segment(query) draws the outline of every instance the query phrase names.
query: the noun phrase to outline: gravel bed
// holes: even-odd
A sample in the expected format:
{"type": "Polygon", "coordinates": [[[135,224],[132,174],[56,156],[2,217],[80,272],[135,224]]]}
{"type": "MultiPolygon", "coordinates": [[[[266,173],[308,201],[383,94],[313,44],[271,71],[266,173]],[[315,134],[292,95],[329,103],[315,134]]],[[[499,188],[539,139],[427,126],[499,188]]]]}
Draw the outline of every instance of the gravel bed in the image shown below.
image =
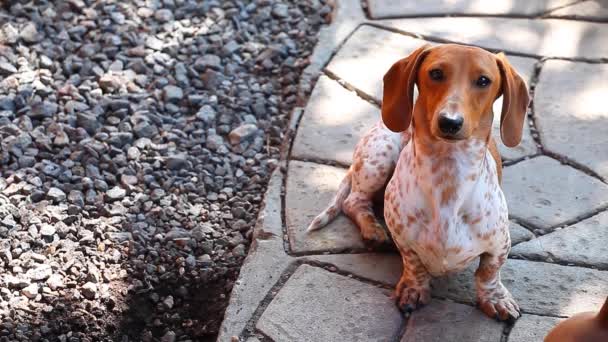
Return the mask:
{"type": "Polygon", "coordinates": [[[31,0],[1,2],[0,14],[0,341],[214,341],[232,286],[246,253],[268,178],[278,163],[279,150],[292,107],[297,103],[297,83],[316,42],[318,29],[330,19],[331,6],[324,0],[197,1],[193,0],[31,0]]]}

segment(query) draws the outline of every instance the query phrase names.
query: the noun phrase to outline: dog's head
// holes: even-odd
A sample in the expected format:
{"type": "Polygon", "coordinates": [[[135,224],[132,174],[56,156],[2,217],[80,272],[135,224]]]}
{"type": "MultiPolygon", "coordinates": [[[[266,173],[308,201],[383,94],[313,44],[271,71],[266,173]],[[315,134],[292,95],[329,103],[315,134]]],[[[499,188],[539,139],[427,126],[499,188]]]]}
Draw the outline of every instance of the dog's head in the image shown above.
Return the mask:
{"type": "Polygon", "coordinates": [[[465,140],[471,137],[487,138],[490,133],[493,117],[492,106],[495,100],[502,95],[503,99],[501,119],[501,137],[505,145],[511,147],[518,145],[521,140],[524,121],[529,101],[528,91],[524,80],[511,66],[503,54],[493,54],[480,48],[453,44],[446,44],[433,47],[426,45],[419,48],[407,57],[396,62],[384,76],[384,91],[382,107],[382,117],[385,124],[390,130],[397,132],[406,130],[414,118],[416,130],[429,137],[449,141],[465,140]],[[419,92],[415,110],[413,101],[415,84],[419,92]]]}

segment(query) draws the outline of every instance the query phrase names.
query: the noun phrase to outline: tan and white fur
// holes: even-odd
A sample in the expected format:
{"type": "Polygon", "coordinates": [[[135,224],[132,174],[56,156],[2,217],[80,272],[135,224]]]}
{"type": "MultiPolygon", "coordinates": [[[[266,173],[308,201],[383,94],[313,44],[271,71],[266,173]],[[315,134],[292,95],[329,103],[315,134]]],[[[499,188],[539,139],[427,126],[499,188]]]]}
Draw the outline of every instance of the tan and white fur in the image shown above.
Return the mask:
{"type": "Polygon", "coordinates": [[[499,269],[505,262],[510,249],[507,205],[500,185],[502,164],[494,141],[490,135],[493,117],[492,104],[502,94],[501,137],[506,146],[513,147],[520,143],[529,97],[525,82],[510,65],[503,54],[493,54],[479,48],[450,44],[433,47],[424,46],[394,64],[384,77],[382,120],[365,135],[355,148],[353,163],[330,206],[314,219],[308,230],[313,231],[324,226],[342,211],[360,227],[363,238],[376,244],[388,242],[388,237],[373,213],[372,202],[375,196],[384,193],[384,217],[389,231],[403,259],[404,270],[396,289],[399,306],[408,312],[430,301],[430,278],[461,270],[479,256],[480,262],[475,274],[478,304],[487,315],[505,320],[519,315],[519,307],[501,281],[499,269]],[[413,98],[415,84],[420,92],[414,107],[413,98]]]}

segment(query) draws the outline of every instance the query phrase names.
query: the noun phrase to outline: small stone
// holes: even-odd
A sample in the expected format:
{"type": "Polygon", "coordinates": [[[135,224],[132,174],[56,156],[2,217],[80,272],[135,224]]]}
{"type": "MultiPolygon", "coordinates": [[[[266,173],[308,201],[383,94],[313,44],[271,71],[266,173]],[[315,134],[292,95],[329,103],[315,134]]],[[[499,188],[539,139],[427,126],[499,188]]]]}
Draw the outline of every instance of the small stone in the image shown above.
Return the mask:
{"type": "Polygon", "coordinates": [[[278,4],[277,4],[273,7],[271,12],[274,17],[279,18],[284,18],[288,17],[288,7],[286,4],[282,4],[280,3],[278,4]]]}
{"type": "Polygon", "coordinates": [[[120,77],[116,75],[110,74],[104,74],[99,78],[98,82],[99,86],[103,91],[107,93],[111,93],[121,88],[123,84],[123,79],[120,77]]]}
{"type": "Polygon", "coordinates": [[[149,36],[146,40],[145,43],[146,47],[150,48],[150,49],[159,51],[163,49],[164,44],[163,41],[153,36],[149,36]]]}
{"type": "Polygon", "coordinates": [[[172,85],[168,85],[164,87],[163,92],[165,101],[170,102],[176,102],[180,101],[183,97],[183,90],[179,87],[172,85]]]}
{"type": "Polygon", "coordinates": [[[242,244],[238,244],[232,251],[233,255],[239,257],[244,257],[246,254],[245,250],[245,246],[242,244]]]}
{"type": "Polygon", "coordinates": [[[64,288],[64,283],[63,278],[61,275],[57,274],[53,274],[47,279],[46,283],[49,288],[54,291],[60,288],[64,288]]]}
{"type": "Polygon", "coordinates": [[[191,235],[189,231],[182,228],[173,228],[165,235],[165,239],[170,240],[189,238],[191,235]]]}
{"type": "Polygon", "coordinates": [[[98,289],[96,284],[91,282],[87,282],[82,286],[81,291],[82,295],[87,299],[92,300],[96,298],[98,289]]]}
{"type": "Polygon", "coordinates": [[[36,119],[42,119],[50,117],[57,113],[58,109],[58,105],[55,103],[47,101],[42,101],[44,102],[39,102],[31,106],[31,110],[27,113],[31,118],[36,119]]]}
{"type": "Polygon", "coordinates": [[[32,167],[35,165],[36,161],[35,157],[29,156],[24,155],[18,158],[20,159],[18,160],[20,167],[25,168],[32,167]]]}
{"type": "Polygon", "coordinates": [[[31,22],[27,24],[21,29],[20,35],[21,39],[28,43],[35,43],[39,41],[41,37],[40,36],[37,29],[35,24],[31,22]]]}
{"type": "Polygon", "coordinates": [[[52,177],[58,177],[62,171],[60,166],[58,164],[51,162],[47,160],[44,160],[43,163],[42,172],[46,175],[52,177]]]}
{"type": "Polygon", "coordinates": [[[138,180],[136,176],[123,174],[120,178],[121,179],[121,183],[125,185],[133,185],[137,184],[138,180]]]}
{"type": "Polygon", "coordinates": [[[210,255],[206,254],[204,254],[198,258],[199,263],[200,261],[201,266],[211,266],[213,263],[211,258],[210,255]]]}
{"type": "Polygon", "coordinates": [[[231,131],[229,134],[229,139],[231,144],[235,145],[240,143],[252,137],[258,130],[257,126],[253,124],[244,124],[231,131]]]}
{"type": "Polygon", "coordinates": [[[222,69],[221,68],[221,60],[219,56],[211,54],[207,54],[195,60],[194,67],[196,70],[203,71],[208,68],[212,68],[218,70],[222,69]]]}
{"type": "Polygon", "coordinates": [[[225,44],[222,48],[225,55],[230,55],[240,49],[240,45],[234,40],[231,40],[225,44]]]}
{"type": "Polygon", "coordinates": [[[0,96],[0,110],[10,111],[14,111],[15,109],[15,104],[14,97],[12,96],[0,96]]]}
{"type": "Polygon", "coordinates": [[[164,307],[168,310],[172,309],[174,305],[174,300],[172,296],[170,295],[169,294],[162,302],[164,307]]]}
{"type": "Polygon", "coordinates": [[[197,118],[207,124],[211,124],[215,121],[216,114],[215,110],[209,105],[203,105],[199,110],[196,115],[197,118]]]}
{"type": "Polygon", "coordinates": [[[66,195],[62,190],[55,187],[51,187],[48,191],[47,193],[47,197],[57,203],[64,201],[66,199],[66,195]]]}
{"type": "Polygon", "coordinates": [[[30,285],[30,281],[27,279],[20,277],[15,277],[11,275],[6,275],[5,277],[5,281],[9,288],[20,289],[22,289],[30,285]]]}
{"type": "Polygon", "coordinates": [[[23,295],[30,299],[34,299],[38,294],[39,290],[39,287],[37,283],[34,283],[22,289],[21,292],[23,295]]]}
{"type": "Polygon", "coordinates": [[[140,7],[137,11],[137,15],[142,18],[148,18],[154,15],[154,11],[150,8],[144,7],[140,7]]]}
{"type": "Polygon", "coordinates": [[[91,114],[83,113],[77,113],[76,116],[76,122],[78,127],[81,127],[85,129],[88,134],[93,135],[100,129],[101,125],[95,116],[91,114]]]}
{"type": "Polygon", "coordinates": [[[116,24],[121,25],[125,23],[125,17],[122,13],[118,12],[112,12],[110,15],[112,19],[116,24]]]}
{"type": "Polygon", "coordinates": [[[44,68],[49,69],[53,68],[54,63],[53,62],[50,58],[44,55],[40,55],[40,61],[39,59],[40,67],[44,68]]]}
{"type": "Polygon", "coordinates": [[[141,154],[138,148],[134,146],[131,146],[127,151],[127,155],[128,159],[133,160],[138,160],[141,154]]]}
{"type": "Polygon", "coordinates": [[[176,339],[176,333],[172,331],[168,331],[162,336],[161,341],[162,342],[174,342],[176,339]]]}
{"type": "Polygon", "coordinates": [[[73,190],[69,192],[68,197],[69,202],[79,207],[83,207],[84,205],[84,196],[82,192],[77,190],[73,190]]]}
{"type": "Polygon", "coordinates": [[[42,201],[45,197],[46,193],[44,191],[37,189],[31,192],[33,193],[30,194],[30,198],[34,204],[35,203],[42,201]]]}
{"type": "Polygon", "coordinates": [[[56,232],[56,231],[55,227],[49,224],[43,224],[41,228],[40,229],[40,234],[44,237],[52,237],[56,232]]]}
{"type": "Polygon", "coordinates": [[[126,190],[120,187],[116,186],[106,192],[106,196],[110,201],[114,201],[123,199],[126,195],[127,194],[126,190]]]}
{"type": "Polygon", "coordinates": [[[157,127],[153,125],[146,121],[141,121],[135,125],[133,129],[133,130],[136,135],[136,136],[141,138],[143,137],[150,138],[158,134],[158,130],[157,127]]]}
{"type": "Polygon", "coordinates": [[[9,23],[5,23],[0,30],[0,43],[5,44],[14,44],[18,41],[19,37],[19,34],[16,28],[9,23]]]}
{"type": "Polygon", "coordinates": [[[155,19],[162,23],[167,22],[173,19],[173,15],[171,11],[168,9],[159,9],[154,15],[155,19]]]}
{"type": "Polygon", "coordinates": [[[218,150],[220,147],[224,146],[224,142],[222,137],[218,135],[209,135],[206,140],[206,147],[214,151],[218,150]]]}
{"type": "Polygon", "coordinates": [[[182,169],[186,167],[188,163],[187,160],[187,156],[184,154],[181,154],[177,155],[170,156],[166,159],[166,163],[167,167],[171,170],[178,170],[182,169]]]}
{"type": "Polygon", "coordinates": [[[17,69],[11,64],[7,62],[1,61],[0,62],[0,75],[7,76],[17,72],[17,69]]]}
{"type": "Polygon", "coordinates": [[[130,232],[111,232],[113,233],[109,233],[109,235],[111,239],[120,243],[131,240],[134,238],[130,232]]]}
{"type": "Polygon", "coordinates": [[[50,277],[52,273],[51,265],[43,264],[31,269],[30,269],[26,272],[26,276],[32,280],[35,281],[39,281],[44,280],[50,277]]]}

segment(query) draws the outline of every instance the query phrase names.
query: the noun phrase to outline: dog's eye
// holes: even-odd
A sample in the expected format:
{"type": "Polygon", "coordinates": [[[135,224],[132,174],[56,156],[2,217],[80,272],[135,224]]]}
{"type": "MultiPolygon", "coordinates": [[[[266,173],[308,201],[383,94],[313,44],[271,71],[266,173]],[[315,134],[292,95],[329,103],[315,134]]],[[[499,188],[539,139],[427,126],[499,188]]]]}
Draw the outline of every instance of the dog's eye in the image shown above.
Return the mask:
{"type": "Polygon", "coordinates": [[[429,71],[429,74],[430,78],[436,81],[440,81],[444,79],[444,75],[441,69],[433,69],[429,71]]]}
{"type": "Polygon", "coordinates": [[[476,85],[479,87],[483,88],[486,87],[491,84],[491,80],[488,77],[484,76],[480,76],[476,81],[476,85]]]}

